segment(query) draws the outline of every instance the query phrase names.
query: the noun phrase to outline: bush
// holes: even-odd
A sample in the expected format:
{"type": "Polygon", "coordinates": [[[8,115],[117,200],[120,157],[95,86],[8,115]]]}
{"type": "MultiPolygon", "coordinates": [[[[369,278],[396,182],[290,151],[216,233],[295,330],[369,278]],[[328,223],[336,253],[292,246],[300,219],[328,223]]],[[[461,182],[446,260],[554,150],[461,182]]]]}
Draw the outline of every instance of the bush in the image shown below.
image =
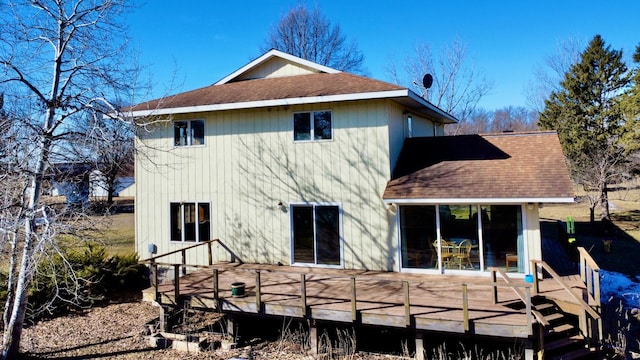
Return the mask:
{"type": "Polygon", "coordinates": [[[148,283],[147,270],[145,266],[138,263],[138,256],[134,253],[123,255],[108,256],[104,246],[89,243],[82,251],[67,250],[60,254],[56,254],[47,258],[40,262],[30,290],[29,298],[30,310],[29,314],[31,318],[37,317],[46,312],[54,314],[76,308],[89,307],[106,301],[124,292],[139,291],[148,283]]]}

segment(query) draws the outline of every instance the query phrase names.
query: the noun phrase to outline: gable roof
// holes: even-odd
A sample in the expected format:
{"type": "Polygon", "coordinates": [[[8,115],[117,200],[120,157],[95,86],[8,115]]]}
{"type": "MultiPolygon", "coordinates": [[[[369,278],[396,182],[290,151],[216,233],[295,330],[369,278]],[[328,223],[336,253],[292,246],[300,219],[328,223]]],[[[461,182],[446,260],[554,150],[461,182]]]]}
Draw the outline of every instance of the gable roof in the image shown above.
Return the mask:
{"type": "Polygon", "coordinates": [[[389,99],[398,103],[417,114],[427,116],[443,123],[456,123],[455,118],[422,98],[407,88],[385,82],[335,70],[297,57],[272,50],[219,81],[213,85],[136,105],[126,110],[133,117],[176,114],[293,105],[373,99],[389,99]],[[266,66],[275,59],[280,59],[294,65],[298,70],[303,69],[302,75],[278,75],[255,78],[246,76],[257,74],[256,69],[266,66]]]}
{"type": "Polygon", "coordinates": [[[412,202],[429,203],[483,203],[564,202],[573,202],[574,192],[558,137],[555,132],[535,132],[533,133],[506,133],[500,134],[452,136],[406,139],[395,169],[392,180],[388,182],[383,198],[387,202],[408,203],[412,202]]]}
{"type": "Polygon", "coordinates": [[[244,75],[268,62],[270,60],[274,58],[279,58],[296,64],[299,66],[307,68],[311,71],[321,73],[319,72],[328,73],[338,73],[341,71],[300,58],[294,56],[275,49],[273,49],[254,60],[232,73],[215,83],[214,85],[220,85],[235,81],[242,80],[244,75]]]}

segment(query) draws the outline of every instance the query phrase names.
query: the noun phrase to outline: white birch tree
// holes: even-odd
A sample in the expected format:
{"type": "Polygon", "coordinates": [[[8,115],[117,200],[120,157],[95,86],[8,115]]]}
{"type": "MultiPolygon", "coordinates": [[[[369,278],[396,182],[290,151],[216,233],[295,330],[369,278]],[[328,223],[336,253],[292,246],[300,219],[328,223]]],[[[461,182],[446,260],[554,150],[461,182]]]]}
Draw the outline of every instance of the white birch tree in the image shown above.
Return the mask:
{"type": "Polygon", "coordinates": [[[132,103],[124,99],[132,93],[136,69],[129,64],[133,57],[129,56],[124,29],[118,21],[126,7],[125,0],[11,0],[0,3],[0,27],[2,34],[0,41],[0,93],[4,93],[4,113],[10,118],[14,139],[11,145],[12,157],[6,156],[2,182],[4,191],[0,224],[3,244],[9,248],[8,296],[4,309],[4,322],[1,359],[17,358],[28,301],[28,292],[38,260],[38,256],[48,243],[55,243],[54,216],[42,199],[42,195],[50,164],[63,157],[64,147],[60,145],[80,136],[78,123],[85,121],[101,121],[105,111],[113,115],[116,110],[113,103],[132,103]]]}

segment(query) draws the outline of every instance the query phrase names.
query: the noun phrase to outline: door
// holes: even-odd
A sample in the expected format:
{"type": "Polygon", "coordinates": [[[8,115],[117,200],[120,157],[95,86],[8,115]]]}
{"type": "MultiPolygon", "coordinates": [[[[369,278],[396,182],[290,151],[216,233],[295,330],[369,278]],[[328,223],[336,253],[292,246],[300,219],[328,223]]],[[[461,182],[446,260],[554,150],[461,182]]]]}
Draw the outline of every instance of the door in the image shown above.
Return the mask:
{"type": "Polygon", "coordinates": [[[293,263],[335,266],[341,266],[340,208],[336,205],[291,205],[292,243],[292,257],[293,263]]]}

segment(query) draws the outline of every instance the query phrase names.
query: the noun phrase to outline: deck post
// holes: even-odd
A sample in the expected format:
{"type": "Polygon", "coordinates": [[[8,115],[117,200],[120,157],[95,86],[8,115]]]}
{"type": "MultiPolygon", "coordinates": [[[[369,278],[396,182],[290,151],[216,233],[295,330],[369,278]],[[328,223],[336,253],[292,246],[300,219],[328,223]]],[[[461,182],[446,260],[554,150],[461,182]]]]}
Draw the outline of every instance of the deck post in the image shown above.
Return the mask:
{"type": "Polygon", "coordinates": [[[213,290],[214,302],[217,309],[217,310],[221,310],[221,308],[219,300],[219,271],[216,267],[216,269],[213,269],[213,290]]]}
{"type": "Polygon", "coordinates": [[[312,319],[308,319],[309,333],[309,352],[313,355],[318,355],[318,331],[316,322],[312,319]]]}
{"type": "Polygon", "coordinates": [[[183,265],[182,270],[182,274],[183,276],[186,275],[186,251],[184,248],[181,252],[182,264],[183,265]]]}
{"type": "Polygon", "coordinates": [[[174,264],[174,301],[177,306],[178,304],[180,293],[180,271],[181,265],[177,264],[174,264]]]}
{"type": "Polygon", "coordinates": [[[256,299],[255,297],[256,305],[256,312],[258,313],[262,312],[261,291],[261,275],[260,271],[256,271],[256,276],[255,293],[256,299]]]}
{"type": "Polygon", "coordinates": [[[467,284],[462,284],[462,294],[463,316],[463,322],[464,330],[465,332],[469,332],[470,328],[469,323],[469,319],[468,298],[468,291],[467,284]]]}
{"type": "Polygon", "coordinates": [[[405,323],[407,327],[411,327],[411,321],[410,304],[409,283],[405,280],[403,283],[404,302],[405,318],[405,323]]]}
{"type": "Polygon", "coordinates": [[[545,344],[544,339],[545,332],[545,328],[543,324],[539,323],[538,324],[537,329],[538,335],[538,339],[537,337],[538,342],[537,347],[538,345],[537,358],[539,360],[544,360],[545,358],[545,352],[544,348],[545,344]]]}
{"type": "Polygon", "coordinates": [[[304,315],[302,316],[306,317],[308,316],[308,312],[306,294],[306,275],[303,273],[304,274],[300,274],[301,282],[301,303],[302,311],[304,315]]]}
{"type": "Polygon", "coordinates": [[[534,352],[532,341],[528,340],[525,343],[525,347],[524,352],[525,350],[524,359],[525,360],[533,360],[535,359],[534,354],[535,356],[535,350],[534,352]]]}
{"type": "Polygon", "coordinates": [[[209,266],[213,265],[212,247],[212,243],[210,241],[207,245],[208,257],[208,264],[209,266]]]}
{"type": "Polygon", "coordinates": [[[497,280],[497,276],[496,271],[497,270],[493,269],[491,271],[491,280],[493,284],[492,289],[492,298],[493,304],[497,304],[498,302],[498,297],[497,280]]]}
{"type": "Polygon", "coordinates": [[[533,292],[534,294],[538,294],[539,292],[539,281],[537,263],[534,261],[532,261],[532,274],[534,282],[533,283],[533,292]]]}
{"type": "Polygon", "coordinates": [[[422,331],[418,331],[417,333],[416,331],[415,344],[415,355],[414,359],[417,360],[425,360],[424,351],[425,351],[424,346],[424,334],[422,331]]]}
{"type": "Polygon", "coordinates": [[[351,313],[352,321],[355,322],[357,321],[357,305],[356,300],[357,302],[356,295],[356,281],[355,277],[351,277],[350,281],[351,287],[351,313]]]}
{"type": "Polygon", "coordinates": [[[526,310],[527,324],[529,335],[533,335],[533,325],[532,312],[531,291],[529,287],[527,287],[529,286],[525,287],[525,296],[526,304],[525,302],[526,310]]]}
{"type": "Polygon", "coordinates": [[[226,335],[234,340],[234,343],[237,339],[238,333],[238,329],[239,325],[237,319],[236,319],[231,315],[227,313],[225,316],[226,322],[226,335]]]}
{"type": "Polygon", "coordinates": [[[170,319],[172,311],[170,307],[165,305],[161,305],[160,308],[159,313],[160,311],[159,318],[159,329],[164,332],[169,332],[171,327],[170,324],[170,319]]]}
{"type": "Polygon", "coordinates": [[[157,263],[153,262],[152,261],[150,269],[151,273],[150,276],[152,285],[154,288],[154,298],[156,302],[160,302],[160,294],[158,290],[159,279],[158,278],[158,267],[157,263]]]}

